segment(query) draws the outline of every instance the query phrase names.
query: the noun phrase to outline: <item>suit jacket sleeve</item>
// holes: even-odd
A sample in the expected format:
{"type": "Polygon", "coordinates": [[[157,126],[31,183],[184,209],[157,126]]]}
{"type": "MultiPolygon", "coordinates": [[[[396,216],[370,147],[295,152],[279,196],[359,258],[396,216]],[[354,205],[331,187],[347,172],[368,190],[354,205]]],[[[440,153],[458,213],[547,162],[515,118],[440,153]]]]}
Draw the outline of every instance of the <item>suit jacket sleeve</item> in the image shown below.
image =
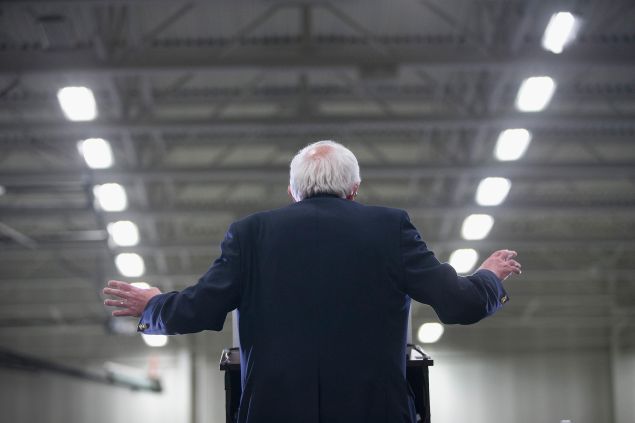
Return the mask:
{"type": "Polygon", "coordinates": [[[221,331],[228,312],[238,307],[240,299],[241,285],[241,278],[240,247],[235,224],[231,224],[221,244],[221,255],[213,263],[207,272],[199,279],[198,283],[179,292],[175,291],[158,295],[152,298],[146,306],[139,323],[138,330],[147,334],[181,334],[198,332],[204,330],[221,331]]]}
{"type": "Polygon", "coordinates": [[[486,270],[480,270],[467,277],[459,277],[453,267],[446,263],[440,263],[434,255],[427,247],[417,230],[410,221],[408,215],[404,212],[401,219],[401,253],[402,267],[401,290],[415,300],[432,306],[442,322],[448,324],[456,323],[463,324],[469,324],[474,323],[496,312],[508,298],[501,282],[493,272],[486,270]]]}

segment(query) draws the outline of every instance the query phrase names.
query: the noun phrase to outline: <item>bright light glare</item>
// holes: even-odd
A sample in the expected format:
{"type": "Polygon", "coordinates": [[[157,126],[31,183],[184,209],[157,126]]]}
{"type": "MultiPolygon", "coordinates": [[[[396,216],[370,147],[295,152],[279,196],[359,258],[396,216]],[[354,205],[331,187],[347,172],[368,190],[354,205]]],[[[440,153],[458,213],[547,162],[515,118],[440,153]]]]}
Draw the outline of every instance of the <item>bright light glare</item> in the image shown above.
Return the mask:
{"type": "Polygon", "coordinates": [[[456,249],[450,256],[449,260],[449,264],[455,269],[457,273],[467,273],[473,268],[476,263],[478,259],[478,253],[473,249],[456,249]]]}
{"type": "Polygon", "coordinates": [[[425,343],[434,343],[438,341],[444,333],[444,327],[439,323],[434,322],[430,323],[426,323],[422,324],[418,330],[418,338],[420,342],[425,343]]]}
{"type": "Polygon", "coordinates": [[[102,169],[111,167],[113,163],[113,157],[111,148],[109,142],[100,138],[89,138],[78,143],[78,148],[88,166],[94,169],[102,169]]]}
{"type": "Polygon", "coordinates": [[[117,268],[121,274],[127,277],[138,277],[144,274],[145,270],[145,266],[143,258],[139,255],[135,253],[119,253],[115,258],[115,263],[117,268]]]}
{"type": "Polygon", "coordinates": [[[127,205],[127,198],[125,189],[120,185],[116,183],[106,183],[108,184],[98,185],[93,188],[93,193],[99,208],[105,211],[122,211],[126,209],[127,205]]]}
{"type": "Polygon", "coordinates": [[[485,214],[473,214],[466,217],[462,225],[462,230],[461,230],[463,238],[467,240],[477,240],[484,239],[488,235],[494,224],[494,219],[492,216],[485,214]]]}
{"type": "Polygon", "coordinates": [[[132,282],[131,285],[138,288],[143,289],[149,289],[152,287],[146,282],[132,282]]]}
{"type": "Polygon", "coordinates": [[[97,108],[95,98],[91,89],[84,87],[66,87],[59,90],[57,94],[58,100],[63,111],[67,118],[72,121],[87,121],[94,120],[97,115],[97,108]]]}
{"type": "Polygon", "coordinates": [[[552,15],[543,35],[542,42],[543,48],[556,54],[560,54],[563,50],[565,46],[575,39],[579,25],[574,16],[569,12],[559,12],[552,15]]]}
{"type": "Polygon", "coordinates": [[[141,334],[144,341],[148,346],[153,347],[161,347],[165,346],[168,342],[168,337],[165,335],[157,335],[141,334]]]}
{"type": "Polygon", "coordinates": [[[113,223],[108,224],[107,229],[113,243],[119,246],[133,246],[138,244],[139,240],[139,233],[137,225],[131,221],[118,221],[113,223]]]}
{"type": "Polygon", "coordinates": [[[515,129],[507,129],[501,132],[498,138],[494,153],[496,158],[501,161],[510,161],[517,160],[524,155],[531,141],[532,135],[528,130],[521,128],[515,129]]]}
{"type": "Polygon", "coordinates": [[[516,99],[516,105],[517,109],[523,112],[537,112],[543,110],[549,103],[555,91],[556,86],[555,82],[551,77],[545,76],[538,76],[525,79],[520,86],[516,99]]]}
{"type": "Polygon", "coordinates": [[[511,187],[511,182],[509,179],[500,177],[487,177],[480,181],[476,194],[476,201],[479,205],[486,206],[495,206],[501,204],[505,199],[508,194],[511,187]]]}

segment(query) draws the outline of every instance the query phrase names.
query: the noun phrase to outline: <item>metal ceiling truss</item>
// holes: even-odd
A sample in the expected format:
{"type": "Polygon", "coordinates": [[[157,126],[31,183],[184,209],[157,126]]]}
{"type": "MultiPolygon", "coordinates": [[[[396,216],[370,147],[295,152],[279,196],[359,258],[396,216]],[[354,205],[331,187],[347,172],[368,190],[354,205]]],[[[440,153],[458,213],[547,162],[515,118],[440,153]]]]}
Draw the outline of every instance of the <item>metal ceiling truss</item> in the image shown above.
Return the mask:
{"type": "Polygon", "coordinates": [[[632,131],[635,127],[635,119],[629,115],[587,115],[575,114],[561,115],[553,114],[537,116],[525,114],[510,113],[502,115],[475,117],[458,117],[454,115],[413,115],[386,119],[379,116],[320,117],[306,118],[282,118],[274,117],[262,119],[176,120],[117,120],[86,123],[52,122],[7,123],[0,125],[0,138],[12,139],[26,136],[65,136],[77,139],[84,137],[103,137],[120,136],[125,130],[135,136],[158,132],[167,137],[176,135],[209,136],[257,136],[294,135],[331,138],[342,133],[361,132],[369,132],[390,133],[391,131],[419,133],[432,130],[449,130],[486,128],[492,131],[498,131],[511,127],[523,127],[532,130],[565,130],[576,131],[606,129],[632,131]]]}
{"type": "MultiPolygon", "coordinates": [[[[109,182],[132,183],[136,181],[151,182],[175,181],[194,182],[233,182],[248,181],[261,182],[265,181],[281,183],[284,187],[288,178],[288,167],[266,166],[255,166],[217,167],[204,167],[132,169],[128,170],[111,169],[87,171],[68,171],[64,170],[0,172],[0,179],[7,187],[16,186],[89,185],[109,182]]],[[[432,178],[442,176],[446,178],[481,178],[491,176],[545,180],[579,180],[635,178],[635,163],[628,162],[608,163],[567,163],[527,164],[498,162],[481,165],[446,165],[432,164],[368,165],[362,171],[363,180],[409,180],[413,178],[432,178]]]]}
{"type": "MultiPolygon", "coordinates": [[[[570,219],[592,217],[599,214],[629,217],[635,207],[635,203],[605,203],[595,202],[582,207],[578,204],[548,203],[507,204],[496,207],[477,206],[471,201],[448,205],[426,204],[416,200],[410,203],[399,202],[392,206],[404,209],[413,217],[437,218],[447,216],[456,218],[474,214],[485,213],[500,218],[542,217],[551,219],[560,217],[570,219]]],[[[203,206],[169,206],[155,204],[151,206],[132,207],[120,212],[100,212],[108,221],[129,219],[135,221],[160,219],[170,221],[181,219],[203,219],[211,221],[215,217],[233,216],[239,218],[259,210],[283,207],[284,203],[266,202],[250,200],[244,201],[228,202],[225,196],[220,196],[223,201],[203,206]]],[[[0,211],[0,219],[6,221],[32,219],[77,219],[90,216],[95,212],[92,208],[76,208],[63,206],[53,207],[1,206],[0,211]]],[[[365,193],[363,203],[374,204],[379,202],[365,193]]],[[[37,248],[37,242],[31,240],[30,244],[37,248]]],[[[103,231],[102,239],[106,239],[103,231]]],[[[156,237],[151,235],[151,241],[156,237]]]]}
{"type": "MultiPolygon", "coordinates": [[[[370,183],[360,200],[384,199],[372,182],[403,183],[410,194],[430,182],[427,196],[397,203],[414,217],[441,220],[436,236],[426,239],[438,254],[469,246],[484,251],[510,245],[541,265],[543,270],[533,269],[528,279],[542,283],[569,280],[573,271],[588,285],[606,277],[611,283],[601,294],[558,295],[523,292],[511,307],[512,316],[482,326],[483,332],[493,328],[605,328],[634,315],[626,295],[625,304],[617,304],[631,270],[618,267],[635,247],[635,239],[626,231],[599,239],[590,235],[515,237],[503,233],[500,238],[475,241],[452,239],[458,220],[471,213],[487,213],[502,219],[583,219],[600,214],[621,219],[631,217],[635,204],[615,198],[586,204],[540,201],[489,208],[473,205],[471,188],[478,177],[501,176],[532,182],[635,181],[635,165],[630,158],[609,160],[593,141],[609,139],[628,148],[635,132],[635,102],[628,77],[635,68],[634,43],[599,43],[584,37],[565,55],[542,52],[535,34],[556,6],[555,2],[470,2],[469,18],[462,22],[442,3],[425,0],[412,0],[446,27],[449,35],[439,42],[414,34],[395,37],[375,31],[341,4],[329,2],[272,2],[233,32],[212,39],[164,36],[198,8],[199,1],[165,2],[165,15],[145,32],[140,31],[144,7],[156,7],[156,1],[65,1],[8,2],[7,8],[57,5],[85,8],[96,30],[91,41],[59,49],[27,44],[18,49],[10,40],[0,51],[0,77],[4,79],[0,100],[11,113],[11,120],[0,124],[0,138],[5,160],[25,145],[53,168],[65,163],[64,170],[0,170],[0,183],[9,190],[85,191],[84,209],[68,205],[43,207],[6,203],[0,205],[0,228],[4,243],[0,261],[30,261],[30,268],[0,275],[0,289],[55,280],[42,278],[42,269],[99,285],[108,274],[116,274],[112,259],[115,252],[133,251],[153,258],[145,278],[169,288],[195,278],[177,271],[191,272],[192,264],[219,252],[212,240],[188,239],[186,221],[206,220],[211,234],[224,232],[226,219],[277,205],[272,191],[287,185],[288,168],[275,162],[283,148],[296,149],[317,137],[357,142],[376,163],[362,166],[362,178],[370,183]],[[554,149],[574,142],[587,152],[591,161],[491,163],[489,147],[499,130],[523,126],[552,140],[554,149]],[[30,119],[29,110],[56,107],[52,93],[59,81],[94,80],[102,115],[98,122],[72,123],[51,118],[30,119]],[[504,112],[521,78],[540,73],[565,79],[551,112],[536,114],[504,112]],[[60,140],[75,140],[87,136],[108,138],[123,161],[110,170],[81,170],[60,140]],[[96,224],[87,231],[75,226],[66,242],[16,230],[24,219],[81,219],[92,215],[96,224]],[[377,143],[365,139],[365,135],[386,136],[384,146],[397,139],[418,149],[428,141],[442,159],[434,164],[419,162],[406,164],[391,160],[377,143]],[[123,182],[135,200],[127,211],[114,213],[94,211],[90,186],[105,182],[123,182]],[[208,165],[162,166],[171,149],[190,141],[223,147],[208,165]],[[119,219],[134,219],[142,229],[142,244],[129,248],[110,248],[106,242],[105,223],[119,219]],[[217,204],[188,206],[177,203],[182,183],[225,183],[217,204]],[[272,45],[259,33],[281,10],[298,10],[299,34],[284,35],[272,45]],[[270,154],[258,165],[225,165],[238,147],[246,145],[272,145],[270,154]],[[160,117],[161,107],[210,105],[205,117],[192,119],[160,117]],[[375,105],[375,113],[328,114],[318,106],[329,101],[375,105]],[[231,199],[231,193],[242,183],[265,185],[268,191],[264,203],[251,198],[231,199]],[[262,118],[229,117],[228,110],[265,102],[276,109],[262,118]],[[317,8],[354,35],[326,36],[318,31],[317,8]],[[551,252],[573,253],[584,266],[558,274],[547,269],[563,266],[551,252]],[[581,319],[574,307],[596,305],[614,310],[598,319],[581,319]],[[540,307],[554,307],[570,300],[569,316],[535,317],[540,307]],[[434,113],[404,112],[395,105],[401,101],[434,106],[434,113]],[[26,91],[31,80],[50,80],[51,93],[26,91]],[[236,72],[246,73],[246,82],[227,89],[223,77],[236,72]],[[270,82],[280,73],[293,75],[295,85],[281,88],[270,82]],[[200,76],[215,78],[205,86],[187,87],[200,76]],[[578,102],[598,106],[591,113],[572,106],[578,102]],[[416,82],[400,77],[415,75],[416,82]],[[172,82],[153,81],[158,76],[172,82]],[[77,266],[68,257],[83,261],[77,266]]],[[[30,323],[34,325],[104,325],[105,312],[87,313],[80,304],[67,314],[61,302],[30,323]]],[[[584,32],[592,36],[613,20],[623,19],[634,3],[622,1],[590,10],[594,4],[575,2],[576,9],[591,22],[584,32]]],[[[14,317],[0,323],[4,335],[29,324],[14,317]]]]}

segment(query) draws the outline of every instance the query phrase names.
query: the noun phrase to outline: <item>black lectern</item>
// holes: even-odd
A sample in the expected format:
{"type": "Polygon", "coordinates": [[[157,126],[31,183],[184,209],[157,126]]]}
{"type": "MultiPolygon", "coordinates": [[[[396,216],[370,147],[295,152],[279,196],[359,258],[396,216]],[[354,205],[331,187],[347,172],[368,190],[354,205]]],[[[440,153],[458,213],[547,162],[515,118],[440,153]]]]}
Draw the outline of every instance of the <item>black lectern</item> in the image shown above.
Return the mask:
{"type": "MultiPolygon", "coordinates": [[[[429,380],[428,367],[433,365],[433,360],[426,354],[421,355],[422,351],[418,347],[410,345],[408,348],[407,367],[407,380],[414,394],[415,402],[415,406],[418,416],[418,422],[423,423],[430,423],[429,380]],[[418,354],[413,354],[413,348],[417,350],[418,354]]],[[[235,423],[237,419],[237,415],[240,398],[242,392],[239,348],[236,347],[223,350],[220,360],[220,370],[225,372],[226,410],[226,423],[235,423]]]]}

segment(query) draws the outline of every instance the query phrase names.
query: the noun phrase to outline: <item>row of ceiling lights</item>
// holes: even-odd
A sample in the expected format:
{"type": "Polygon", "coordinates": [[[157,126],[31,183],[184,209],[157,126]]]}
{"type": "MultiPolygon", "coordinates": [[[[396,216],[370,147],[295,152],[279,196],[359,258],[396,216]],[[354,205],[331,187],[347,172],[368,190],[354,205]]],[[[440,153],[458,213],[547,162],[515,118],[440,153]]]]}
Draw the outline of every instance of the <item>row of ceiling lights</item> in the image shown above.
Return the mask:
{"type": "MultiPolygon", "coordinates": [[[[515,100],[515,107],[522,112],[539,112],[546,108],[555,92],[556,84],[550,76],[535,76],[525,79],[521,84],[515,100]]],[[[575,38],[579,22],[571,12],[559,12],[553,14],[545,30],[542,41],[543,48],[555,54],[559,54],[563,51],[565,46],[575,38]]],[[[494,157],[500,161],[514,161],[520,159],[526,151],[531,141],[532,135],[530,131],[524,128],[504,129],[499,135],[494,151],[494,157]]],[[[476,203],[481,206],[496,206],[502,204],[511,189],[511,182],[508,178],[496,177],[487,177],[480,181],[475,196],[476,203]]],[[[494,217],[488,214],[471,214],[464,219],[461,229],[461,234],[464,240],[480,240],[487,237],[494,225],[494,217]]],[[[472,270],[478,261],[478,252],[470,247],[452,251],[448,262],[455,268],[458,273],[467,274],[472,270]]],[[[444,330],[441,324],[434,322],[422,324],[418,331],[418,339],[424,343],[433,343],[438,341],[442,335],[444,330]]]]}
{"type": "MultiPolygon", "coordinates": [[[[92,91],[85,87],[65,87],[58,91],[58,98],[61,108],[68,119],[74,121],[81,121],[94,120],[97,115],[97,105],[92,91]]],[[[115,161],[109,141],[99,138],[89,138],[78,142],[78,149],[88,167],[92,169],[103,169],[111,167],[115,161]]],[[[111,212],[123,211],[127,208],[128,202],[126,191],[122,185],[115,183],[107,183],[93,186],[94,207],[102,211],[111,212]]],[[[129,219],[107,223],[108,240],[110,247],[130,247],[138,244],[140,238],[138,226],[129,219]]],[[[118,270],[123,276],[135,278],[142,276],[145,272],[145,263],[142,256],[136,253],[120,253],[115,255],[114,261],[118,270]]],[[[142,334],[143,340],[150,346],[159,347],[167,344],[168,338],[164,335],[152,335],[142,334]]],[[[150,287],[146,282],[133,282],[132,285],[146,289],[150,287]]]]}
{"type": "MultiPolygon", "coordinates": [[[[547,107],[556,89],[556,82],[550,76],[534,76],[524,80],[520,86],[515,103],[516,108],[522,112],[538,112],[547,107]]],[[[58,99],[65,116],[72,121],[89,121],[97,118],[97,105],[92,91],[85,87],[65,87],[58,92],[58,99]]],[[[559,12],[552,16],[546,28],[542,41],[543,48],[556,54],[561,53],[566,45],[574,39],[579,24],[574,15],[568,12],[559,12]]],[[[523,128],[513,128],[502,131],[498,138],[494,153],[498,161],[510,161],[517,160],[523,156],[531,141],[531,132],[523,128]]],[[[107,141],[99,138],[90,138],[80,142],[79,149],[88,166],[94,169],[108,168],[114,163],[111,147],[107,141]]],[[[511,187],[511,180],[494,176],[481,180],[477,189],[475,200],[480,206],[496,206],[504,201],[511,187]]],[[[115,183],[108,183],[94,186],[95,206],[104,211],[121,211],[127,208],[127,196],[124,187],[115,183]]],[[[133,246],[139,243],[139,232],[136,223],[127,220],[108,223],[109,243],[114,246],[133,246]]],[[[466,217],[461,228],[462,237],[467,240],[475,240],[484,239],[492,229],[495,220],[490,214],[473,214],[466,217]]],[[[139,277],[145,273],[145,264],[142,257],[135,253],[120,253],[115,256],[115,264],[121,274],[127,277],[139,277]]],[[[478,252],[473,249],[458,249],[451,254],[449,262],[460,273],[468,273],[478,261],[478,252]]],[[[421,326],[418,333],[419,340],[426,343],[438,341],[443,332],[443,326],[428,323],[421,326]]]]}
{"type": "MultiPolygon", "coordinates": [[[[92,187],[95,200],[95,207],[101,210],[111,212],[123,211],[127,208],[128,202],[126,191],[122,185],[115,183],[107,183],[92,187]]],[[[93,169],[102,169],[111,167],[114,161],[112,151],[108,141],[98,138],[90,138],[79,142],[79,150],[88,166],[93,169]]],[[[140,237],[138,227],[133,221],[123,220],[109,223],[107,227],[110,247],[129,247],[137,245],[140,237]]],[[[115,256],[115,264],[120,273],[127,277],[138,277],[143,275],[145,271],[145,264],[142,257],[135,253],[121,253],[115,256]]]]}

